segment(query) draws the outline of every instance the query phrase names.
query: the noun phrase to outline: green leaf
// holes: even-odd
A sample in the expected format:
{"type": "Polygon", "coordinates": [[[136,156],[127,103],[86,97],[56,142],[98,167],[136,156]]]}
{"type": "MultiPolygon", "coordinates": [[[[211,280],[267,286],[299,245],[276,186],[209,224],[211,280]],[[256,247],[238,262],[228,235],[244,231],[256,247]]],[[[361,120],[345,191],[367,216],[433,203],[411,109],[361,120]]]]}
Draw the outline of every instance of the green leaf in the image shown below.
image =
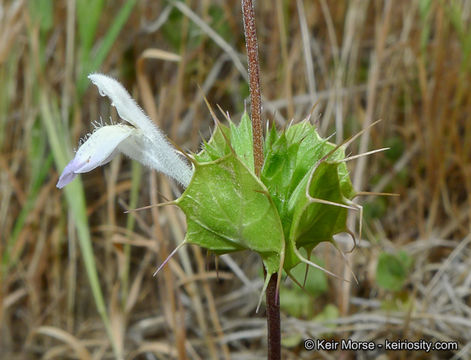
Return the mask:
{"type": "Polygon", "coordinates": [[[229,154],[232,148],[235,153],[244,164],[249,168],[252,173],[254,172],[253,143],[252,130],[250,118],[245,111],[238,126],[231,122],[229,127],[218,123],[209,142],[203,142],[203,148],[201,152],[195,155],[195,159],[199,162],[207,162],[219,159],[229,154]]]}
{"type": "MultiPolygon", "coordinates": [[[[267,187],[278,209],[286,236],[290,233],[291,224],[293,219],[294,208],[293,203],[297,203],[306,191],[306,187],[311,173],[319,160],[335,149],[335,145],[320,137],[313,126],[306,121],[292,126],[278,135],[273,127],[269,133],[265,145],[265,162],[262,170],[261,179],[267,187]]],[[[354,193],[349,177],[348,170],[344,163],[339,163],[337,168],[340,191],[346,198],[352,198],[354,193]]],[[[330,156],[328,160],[340,160],[344,158],[344,153],[342,149],[338,149],[335,153],[330,156]]],[[[325,200],[333,201],[327,198],[325,200]]]]}
{"type": "Polygon", "coordinates": [[[396,255],[383,252],[380,254],[376,271],[376,281],[380,287],[387,290],[398,291],[402,288],[407,278],[409,269],[412,263],[412,259],[404,252],[401,252],[396,255]]]}
{"type": "Polygon", "coordinates": [[[279,212],[283,224],[287,223],[288,219],[286,219],[288,215],[286,209],[290,195],[291,195],[290,189],[292,185],[292,180],[296,167],[296,163],[299,147],[299,143],[288,144],[286,136],[283,132],[280,137],[270,145],[267,148],[264,165],[261,174],[261,180],[267,187],[279,212]]]}
{"type": "Polygon", "coordinates": [[[284,245],[283,230],[275,207],[269,196],[266,188],[232,151],[230,154],[216,161],[203,163],[195,162],[195,173],[190,184],[184,193],[175,203],[183,210],[187,217],[188,229],[185,242],[199,245],[216,253],[220,254],[247,249],[259,253],[262,258],[268,273],[272,274],[278,271],[284,252],[284,245]]]}
{"type": "Polygon", "coordinates": [[[286,136],[289,143],[295,144],[299,144],[299,149],[295,172],[293,176],[291,191],[293,191],[305,176],[313,168],[314,164],[335,147],[335,145],[328,142],[320,137],[314,127],[309,122],[303,122],[290,126],[286,131],[286,136]]]}
{"type": "Polygon", "coordinates": [[[264,142],[264,149],[265,157],[271,150],[271,148],[275,142],[277,140],[278,136],[275,125],[276,124],[272,124],[272,126],[266,136],[266,138],[264,142]]]}
{"type": "MultiPolygon", "coordinates": [[[[255,251],[261,255],[269,274],[279,271],[280,264],[292,279],[297,275],[293,268],[301,262],[319,268],[321,267],[305,258],[303,251],[310,255],[314,247],[322,241],[333,242],[333,235],[347,231],[346,221],[348,208],[353,208],[350,201],[354,194],[347,167],[344,162],[344,150],[321,138],[310,123],[304,122],[291,126],[285,131],[277,132],[274,127],[268,132],[265,144],[265,159],[260,180],[254,175],[252,133],[249,117],[245,112],[238,127],[231,122],[229,127],[218,125],[209,142],[203,144],[203,150],[195,156],[195,172],[188,188],[177,202],[187,216],[188,232],[184,242],[199,245],[219,254],[246,249],[255,251]]],[[[312,283],[313,293],[319,284],[312,283]]]]}
{"type": "MultiPolygon", "coordinates": [[[[334,149],[337,146],[320,137],[314,126],[307,122],[302,122],[287,128],[286,135],[290,142],[295,143],[299,141],[300,145],[296,167],[296,171],[293,177],[293,188],[297,186],[306,175],[314,167],[316,163],[334,149]]],[[[338,169],[341,186],[345,196],[352,198],[354,194],[353,188],[351,183],[347,166],[341,162],[338,169]]],[[[335,161],[339,161],[345,158],[344,150],[341,148],[329,156],[327,160],[335,161]]]]}
{"type": "Polygon", "coordinates": [[[311,175],[308,174],[299,185],[290,200],[289,206],[293,213],[292,222],[288,239],[287,249],[285,263],[285,269],[288,270],[299,262],[299,255],[296,255],[296,250],[303,246],[309,254],[315,246],[324,241],[332,242],[333,235],[339,233],[347,231],[346,221],[347,215],[347,209],[340,205],[347,205],[348,200],[343,193],[338,171],[339,163],[323,161],[313,170],[311,175]],[[316,201],[325,200],[339,205],[320,203],[316,201]]]}
{"type": "Polygon", "coordinates": [[[244,111],[239,126],[236,127],[231,121],[230,126],[230,142],[232,147],[237,155],[244,164],[254,173],[254,165],[253,144],[252,127],[250,119],[246,111],[244,111]]]}
{"type": "Polygon", "coordinates": [[[203,148],[201,152],[194,155],[196,160],[201,163],[214,161],[223,157],[227,155],[231,152],[229,143],[230,131],[228,127],[222,124],[218,124],[215,129],[209,142],[203,142],[203,148]]]}

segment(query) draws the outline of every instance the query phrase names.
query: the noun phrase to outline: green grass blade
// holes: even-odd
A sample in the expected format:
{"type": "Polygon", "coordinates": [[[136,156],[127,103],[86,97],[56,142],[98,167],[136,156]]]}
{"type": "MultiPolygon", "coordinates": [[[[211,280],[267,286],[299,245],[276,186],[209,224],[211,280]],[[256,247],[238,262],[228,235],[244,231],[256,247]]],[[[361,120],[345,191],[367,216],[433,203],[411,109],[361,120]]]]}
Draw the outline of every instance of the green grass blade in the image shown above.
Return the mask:
{"type": "MultiPolygon", "coordinates": [[[[112,335],[111,327],[98,277],[91,241],[86,212],[85,196],[81,180],[77,179],[63,188],[69,208],[73,215],[78,234],[79,242],[87,274],[90,284],[97,309],[101,317],[112,345],[116,357],[121,358],[117,346],[112,335]]],[[[59,169],[64,168],[68,161],[68,155],[70,152],[65,144],[66,135],[60,125],[59,117],[56,110],[54,113],[45,91],[42,91],[40,95],[40,102],[41,116],[48,135],[48,139],[53,153],[56,166],[59,169]]]]}
{"type": "Polygon", "coordinates": [[[78,0],[76,5],[77,13],[78,34],[80,40],[82,60],[88,58],[96,35],[96,30],[103,11],[104,4],[104,0],[78,0]]]}
{"type": "Polygon", "coordinates": [[[120,32],[127,21],[137,1],[138,0],[128,0],[121,8],[112,24],[108,30],[95,54],[82,61],[82,70],[78,79],[77,90],[80,96],[83,93],[88,85],[87,75],[98,70],[108,54],[116,40],[120,32]]]}

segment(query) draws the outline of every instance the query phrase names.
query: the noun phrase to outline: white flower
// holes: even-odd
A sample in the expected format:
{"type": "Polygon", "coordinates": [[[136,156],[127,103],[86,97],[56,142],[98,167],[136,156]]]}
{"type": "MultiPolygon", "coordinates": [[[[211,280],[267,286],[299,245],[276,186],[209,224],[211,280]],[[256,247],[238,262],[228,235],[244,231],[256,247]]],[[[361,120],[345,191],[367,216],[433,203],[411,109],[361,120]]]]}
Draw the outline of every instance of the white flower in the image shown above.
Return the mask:
{"type": "Polygon", "coordinates": [[[158,128],[145,114],[119,82],[103,74],[92,74],[88,77],[98,88],[101,95],[110,98],[120,117],[133,126],[123,124],[113,125],[105,125],[97,128],[79,148],[76,153],[74,159],[70,161],[64,169],[56,186],[61,189],[70,182],[80,173],[85,173],[109,162],[120,152],[144,164],[173,178],[187,188],[193,174],[193,170],[170,144],[158,128]]]}

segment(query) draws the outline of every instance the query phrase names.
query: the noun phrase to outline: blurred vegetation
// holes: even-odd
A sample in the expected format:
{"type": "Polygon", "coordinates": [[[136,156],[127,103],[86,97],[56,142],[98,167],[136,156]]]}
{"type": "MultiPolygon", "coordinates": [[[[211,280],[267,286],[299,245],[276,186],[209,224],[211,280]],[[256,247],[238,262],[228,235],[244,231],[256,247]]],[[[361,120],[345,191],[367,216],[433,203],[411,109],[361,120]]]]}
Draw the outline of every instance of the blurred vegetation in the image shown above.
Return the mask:
{"type": "MultiPolygon", "coordinates": [[[[263,312],[254,314],[261,284],[259,259],[243,253],[217,260],[192,247],[184,248],[156,279],[151,276],[155,268],[184,237],[184,216],[172,207],[129,213],[123,211],[176,198],[181,190],[176,185],[123,157],[78,179],[59,192],[55,187],[59,173],[71,158],[80,138],[91,131],[91,120],[118,120],[107,99],[102,99],[85,77],[96,70],[117,77],[172,140],[188,151],[198,151],[202,137],[208,139],[212,123],[203,96],[238,120],[248,96],[240,5],[238,1],[50,0],[7,0],[0,5],[0,359],[68,358],[193,359],[261,358],[265,356],[265,323],[263,312]]],[[[363,234],[355,251],[346,256],[359,282],[345,283],[310,272],[305,292],[286,280],[282,301],[283,356],[287,359],[323,357],[302,348],[302,339],[309,337],[372,339],[453,340],[459,342],[459,351],[435,353],[436,358],[470,358],[471,210],[471,2],[464,0],[406,0],[390,1],[277,0],[256,2],[265,118],[281,127],[305,118],[310,112],[322,135],[339,142],[379,118],[384,120],[350,148],[352,154],[389,145],[391,151],[349,163],[356,185],[365,191],[399,193],[399,197],[365,197],[358,201],[364,205],[363,234]]],[[[351,277],[344,258],[331,246],[318,248],[315,254],[329,270],[351,277]]],[[[387,353],[387,358],[425,358],[425,352],[387,353]]],[[[340,236],[338,245],[347,252],[352,246],[349,236],[340,236]]],[[[356,353],[346,357],[379,358],[380,352],[356,353]]],[[[358,234],[358,218],[351,218],[358,234]]],[[[303,283],[304,269],[298,275],[303,283]]]]}

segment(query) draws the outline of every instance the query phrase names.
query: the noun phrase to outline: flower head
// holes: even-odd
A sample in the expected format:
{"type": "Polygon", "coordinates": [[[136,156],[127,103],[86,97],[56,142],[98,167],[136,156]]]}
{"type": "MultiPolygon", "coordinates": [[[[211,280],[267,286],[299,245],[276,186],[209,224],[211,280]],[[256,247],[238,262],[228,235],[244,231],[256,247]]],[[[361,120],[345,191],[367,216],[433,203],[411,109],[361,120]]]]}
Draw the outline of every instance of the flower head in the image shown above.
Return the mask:
{"type": "Polygon", "coordinates": [[[183,186],[187,187],[193,174],[193,170],[183,159],[174,147],[172,147],[160,130],[146,115],[120,83],[112,78],[102,74],[92,74],[88,77],[98,88],[101,95],[109,97],[117,111],[120,118],[130,124],[105,125],[97,128],[79,148],[74,157],[64,169],[56,186],[62,188],[74,179],[78,174],[90,171],[109,162],[120,152],[156,170],[162,172],[180,182],[183,186]]]}

